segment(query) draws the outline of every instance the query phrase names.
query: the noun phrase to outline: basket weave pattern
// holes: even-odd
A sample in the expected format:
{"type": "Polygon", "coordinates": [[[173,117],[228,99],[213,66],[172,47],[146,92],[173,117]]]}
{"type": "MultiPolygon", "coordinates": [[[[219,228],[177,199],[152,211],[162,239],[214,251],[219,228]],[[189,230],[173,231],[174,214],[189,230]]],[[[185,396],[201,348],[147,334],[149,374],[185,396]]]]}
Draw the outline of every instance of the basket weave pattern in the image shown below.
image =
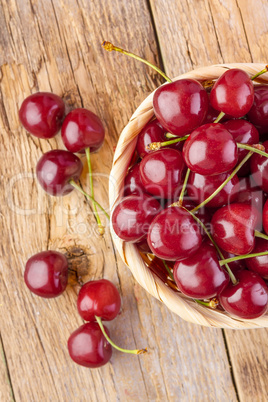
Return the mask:
{"type": "MultiPolygon", "coordinates": [[[[129,268],[137,281],[143,288],[156,298],[161,301],[172,311],[185,320],[194,323],[210,327],[240,329],[264,327],[268,327],[268,313],[260,318],[249,320],[244,320],[233,317],[225,312],[217,310],[213,310],[205,306],[198,304],[181,293],[175,291],[168,286],[153,273],[149,270],[138,251],[135,244],[125,242],[118,238],[114,232],[111,225],[111,232],[114,243],[124,262],[129,268]]],[[[136,110],[129,122],[122,132],[119,139],[115,153],[109,183],[109,197],[110,209],[112,210],[115,204],[122,198],[124,187],[124,181],[133,153],[135,149],[138,135],[142,129],[154,115],[152,103],[154,91],[148,96],[136,110]]],[[[264,64],[252,63],[241,63],[237,64],[231,64],[215,65],[194,70],[173,79],[192,78],[200,81],[211,80],[218,78],[229,68],[241,68],[251,76],[264,69],[264,64]]],[[[259,77],[258,82],[268,84],[268,73],[259,77]]]]}

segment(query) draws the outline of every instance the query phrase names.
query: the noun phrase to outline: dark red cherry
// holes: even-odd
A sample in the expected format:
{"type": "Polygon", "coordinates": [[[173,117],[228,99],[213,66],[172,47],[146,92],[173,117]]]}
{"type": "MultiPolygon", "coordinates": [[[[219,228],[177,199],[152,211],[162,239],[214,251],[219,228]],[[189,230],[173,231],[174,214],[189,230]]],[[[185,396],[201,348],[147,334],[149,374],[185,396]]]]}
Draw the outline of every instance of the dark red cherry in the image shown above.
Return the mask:
{"type": "Polygon", "coordinates": [[[101,146],[104,140],[105,132],[103,125],[101,121],[97,115],[90,111],[86,109],[81,108],[77,108],[68,113],[64,120],[61,131],[62,138],[65,146],[70,152],[83,152],[86,148],[90,148],[90,151],[93,152],[97,151],[101,146]]]}
{"type": "Polygon", "coordinates": [[[56,251],[44,251],[34,255],[27,261],[24,275],[24,279],[27,286],[33,293],[44,298],[53,298],[58,296],[63,293],[66,288],[68,280],[68,262],[66,258],[63,254],[56,251]]]}
{"type": "Polygon", "coordinates": [[[268,199],[265,203],[263,210],[263,227],[266,233],[268,234],[268,199]]]}
{"type": "Polygon", "coordinates": [[[95,321],[95,316],[97,316],[104,320],[109,321],[114,319],[118,314],[120,310],[121,304],[121,299],[118,291],[114,284],[108,280],[104,279],[99,280],[91,281],[84,284],[81,288],[78,295],[77,304],[78,311],[83,320],[88,321],[95,321]]]}
{"type": "Polygon", "coordinates": [[[195,254],[181,261],[175,262],[173,273],[175,281],[180,291],[184,294],[192,298],[201,299],[208,299],[216,296],[226,287],[229,281],[229,276],[220,266],[216,249],[210,245],[204,242],[200,247],[195,254]]]}
{"type": "Polygon", "coordinates": [[[74,181],[78,180],[82,172],[83,167],[82,163],[78,157],[70,152],[63,150],[53,150],[44,154],[39,160],[37,164],[36,169],[37,178],[40,184],[45,191],[49,194],[55,196],[63,196],[69,194],[74,188],[69,182],[72,178],[74,181]]]}
{"type": "MultiPolygon", "coordinates": [[[[214,176],[206,176],[200,175],[196,173],[191,172],[189,178],[187,187],[187,191],[189,196],[196,204],[199,204],[208,198],[230,175],[230,172],[214,176]]],[[[206,207],[220,207],[226,204],[234,202],[236,200],[239,190],[239,178],[235,175],[223,188],[210,202],[206,204],[206,207]]]]}
{"type": "Polygon", "coordinates": [[[186,140],[183,147],[183,156],[186,164],[192,171],[201,175],[217,175],[229,171],[237,164],[238,154],[237,145],[232,136],[221,123],[213,123],[203,125],[196,129],[186,140]]]}
{"type": "Polygon", "coordinates": [[[238,282],[235,286],[230,282],[228,286],[223,290],[219,296],[220,303],[227,312],[238,317],[246,319],[253,319],[262,316],[267,311],[268,293],[268,289],[263,279],[257,274],[247,270],[243,270],[236,273],[236,278],[238,282]]]}
{"type": "Polygon", "coordinates": [[[146,237],[150,224],[154,217],[160,212],[161,208],[159,203],[156,199],[149,195],[143,194],[142,196],[132,195],[122,199],[115,207],[112,214],[112,223],[113,229],[119,238],[128,242],[138,242],[146,237]]]}
{"type": "Polygon", "coordinates": [[[252,252],[255,245],[255,238],[254,233],[258,216],[257,211],[250,205],[239,203],[233,203],[217,210],[213,216],[211,223],[212,233],[214,239],[220,248],[228,252],[238,255],[243,255],[252,252]]]}
{"type": "Polygon", "coordinates": [[[146,147],[150,144],[154,142],[160,142],[167,141],[166,137],[164,135],[166,131],[161,125],[157,119],[156,119],[152,121],[148,123],[147,123],[138,136],[137,142],[136,149],[140,158],[142,158],[152,151],[151,151],[146,147]]]}
{"type": "Polygon", "coordinates": [[[168,148],[164,148],[151,153],[144,157],[140,163],[140,174],[143,185],[146,191],[151,194],[163,198],[168,199],[172,198],[173,193],[180,184],[182,180],[182,176],[184,172],[185,165],[180,151],[168,148]]]}
{"type": "Polygon", "coordinates": [[[146,192],[146,191],[142,183],[140,175],[140,164],[138,163],[130,168],[125,178],[124,189],[124,196],[133,195],[141,195],[146,192]]]}
{"type": "MultiPolygon", "coordinates": [[[[246,268],[246,266],[245,259],[240,259],[242,260],[237,260],[230,263],[228,263],[228,265],[233,273],[235,274],[239,271],[246,268]]],[[[225,250],[221,250],[222,254],[225,260],[226,259],[227,259],[235,257],[236,255],[232,253],[226,252],[225,250]]]]}
{"type": "MultiPolygon", "coordinates": [[[[266,256],[262,256],[245,259],[245,262],[248,269],[258,274],[262,277],[266,279],[268,279],[268,255],[264,255],[266,256]]],[[[256,238],[255,246],[252,252],[253,253],[255,253],[268,252],[268,241],[265,239],[260,238],[256,238]]]]}
{"type": "MultiPolygon", "coordinates": [[[[264,192],[268,192],[268,158],[255,153],[255,154],[251,156],[250,161],[250,167],[253,178],[256,183],[259,187],[261,187],[264,192]]],[[[268,141],[266,141],[262,144],[264,145],[266,154],[268,151],[268,141]]]]}
{"type": "Polygon", "coordinates": [[[266,85],[259,85],[254,87],[254,99],[252,107],[248,113],[248,117],[251,123],[255,125],[258,129],[260,133],[267,132],[268,122],[268,86],[266,85]]]}
{"type": "Polygon", "coordinates": [[[208,96],[205,90],[199,82],[191,79],[182,79],[177,81],[163,85],[156,90],[153,99],[153,106],[156,118],[158,119],[160,123],[167,131],[179,136],[187,134],[202,124],[208,109],[208,96]]]}
{"type": "MultiPolygon", "coordinates": [[[[112,353],[112,348],[108,341],[104,337],[98,324],[94,322],[90,322],[85,324],[81,326],[75,331],[71,335],[68,340],[68,349],[70,356],[74,362],[82,366],[90,368],[95,368],[100,367],[104,365],[111,359],[112,353]]],[[[104,325],[105,332],[109,335],[108,329],[104,325]]]]}
{"type": "Polygon", "coordinates": [[[146,253],[151,253],[151,250],[148,244],[147,239],[148,238],[146,238],[141,241],[137,243],[136,244],[137,247],[140,252],[143,253],[148,254],[146,253]]]}
{"type": "MultiPolygon", "coordinates": [[[[244,144],[251,145],[259,143],[259,134],[257,129],[249,122],[245,120],[241,119],[236,120],[234,119],[223,123],[224,127],[231,133],[233,137],[236,142],[244,144]]],[[[248,162],[242,166],[239,170],[237,174],[239,176],[243,176],[247,175],[250,171],[250,161],[246,161],[248,162]]],[[[245,156],[247,155],[248,151],[243,149],[238,149],[238,159],[237,163],[240,163],[245,156]]]]}
{"type": "Polygon", "coordinates": [[[242,70],[238,69],[230,69],[225,72],[216,82],[213,87],[210,94],[210,102],[213,108],[217,110],[225,113],[237,118],[241,117],[247,114],[251,108],[253,103],[254,95],[254,89],[253,84],[247,73],[242,70]]]}
{"type": "Polygon", "coordinates": [[[38,138],[47,139],[54,137],[60,129],[65,111],[65,106],[63,100],[57,95],[47,92],[39,92],[31,95],[24,100],[19,111],[19,119],[26,130],[38,138]]]}
{"type": "Polygon", "coordinates": [[[149,246],[153,253],[158,257],[162,259],[173,261],[187,257],[195,253],[200,246],[202,241],[202,238],[199,227],[189,213],[185,213],[186,211],[178,207],[169,207],[158,214],[151,223],[147,237],[149,246]]]}

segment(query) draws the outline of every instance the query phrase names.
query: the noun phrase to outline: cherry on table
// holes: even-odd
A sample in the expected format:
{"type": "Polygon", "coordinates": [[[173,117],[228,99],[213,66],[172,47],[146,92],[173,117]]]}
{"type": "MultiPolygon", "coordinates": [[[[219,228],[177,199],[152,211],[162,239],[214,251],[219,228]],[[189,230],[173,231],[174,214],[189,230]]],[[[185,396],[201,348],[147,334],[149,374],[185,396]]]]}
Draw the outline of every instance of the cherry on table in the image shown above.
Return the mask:
{"type": "Polygon", "coordinates": [[[37,253],[27,260],[24,276],[24,281],[28,288],[35,294],[44,298],[53,298],[62,294],[66,288],[68,280],[68,262],[66,257],[60,252],[50,250],[37,253]]]}
{"type": "Polygon", "coordinates": [[[65,106],[63,100],[58,95],[47,92],[39,92],[31,95],[24,100],[19,111],[19,118],[22,124],[27,131],[38,138],[47,139],[54,137],[60,129],[65,111],[65,106]]]}
{"type": "MultiPolygon", "coordinates": [[[[96,368],[100,367],[104,365],[111,359],[112,353],[112,347],[108,341],[105,338],[99,326],[96,322],[90,322],[81,326],[75,331],[71,334],[68,340],[68,348],[69,354],[73,361],[78,364],[90,368],[96,368]]],[[[105,332],[109,335],[108,329],[104,326],[105,332]]]]}
{"type": "Polygon", "coordinates": [[[53,150],[44,154],[39,160],[37,164],[36,169],[37,178],[40,184],[45,191],[49,194],[55,196],[63,196],[68,194],[74,189],[70,182],[71,178],[72,180],[77,181],[81,175],[83,167],[82,163],[78,157],[72,153],[68,151],[62,150],[53,150]]]}

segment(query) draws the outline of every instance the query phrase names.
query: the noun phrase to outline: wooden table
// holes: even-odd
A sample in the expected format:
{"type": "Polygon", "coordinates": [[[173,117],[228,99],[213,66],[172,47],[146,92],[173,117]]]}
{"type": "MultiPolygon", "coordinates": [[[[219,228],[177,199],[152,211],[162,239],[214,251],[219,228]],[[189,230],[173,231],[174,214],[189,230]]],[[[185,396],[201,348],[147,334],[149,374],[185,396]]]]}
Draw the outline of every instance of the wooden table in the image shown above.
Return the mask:
{"type": "MultiPolygon", "coordinates": [[[[203,328],[186,323],[149,295],[136,283],[114,249],[109,230],[101,240],[96,233],[96,225],[90,204],[79,194],[74,192],[65,198],[53,198],[46,195],[37,184],[35,178],[35,165],[40,156],[48,150],[63,147],[60,136],[48,141],[38,139],[27,134],[18,121],[18,110],[23,99],[31,93],[42,90],[55,92],[64,98],[68,110],[83,106],[97,113],[105,124],[106,132],[105,143],[100,152],[92,156],[96,197],[107,208],[108,177],[118,136],[137,106],[162,80],[154,71],[135,61],[116,53],[108,54],[100,46],[104,39],[127,48],[163,68],[171,77],[200,66],[225,62],[268,62],[268,4],[266,0],[12,0],[1,0],[0,5],[0,91],[1,177],[0,207],[1,240],[0,303],[1,325],[0,347],[4,354],[0,362],[0,401],[86,401],[267,401],[268,379],[268,361],[267,330],[227,331],[203,328]],[[90,370],[74,364],[69,358],[66,343],[69,336],[82,322],[76,310],[76,299],[78,291],[77,276],[83,281],[105,277],[113,281],[120,290],[123,302],[122,314],[109,325],[114,341],[123,346],[131,348],[148,346],[149,354],[138,357],[114,351],[111,363],[100,369],[90,370]],[[31,294],[22,282],[25,262],[32,254],[47,249],[57,249],[70,257],[70,285],[64,295],[54,300],[44,300],[31,294]]],[[[82,181],[84,188],[88,188],[86,169],[82,181]]]]}

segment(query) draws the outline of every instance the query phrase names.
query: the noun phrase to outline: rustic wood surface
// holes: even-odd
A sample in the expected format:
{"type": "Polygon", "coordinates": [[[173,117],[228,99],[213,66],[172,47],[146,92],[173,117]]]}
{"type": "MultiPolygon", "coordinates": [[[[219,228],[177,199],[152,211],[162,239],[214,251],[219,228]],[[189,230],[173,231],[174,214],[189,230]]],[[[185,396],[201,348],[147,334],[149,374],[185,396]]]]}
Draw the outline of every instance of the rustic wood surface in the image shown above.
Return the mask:
{"type": "MultiPolygon", "coordinates": [[[[154,71],[121,55],[104,53],[100,45],[104,38],[140,54],[152,62],[164,67],[168,75],[174,76],[198,66],[226,62],[268,62],[268,5],[266,0],[169,0],[92,0],[0,0],[0,110],[1,160],[0,225],[2,236],[1,248],[0,293],[1,334],[0,341],[0,401],[156,401],[266,401],[268,388],[267,369],[267,330],[225,331],[203,328],[184,322],[151,297],[135,282],[115,251],[108,230],[102,240],[97,236],[95,223],[90,204],[79,194],[74,193],[64,198],[49,197],[37,186],[35,178],[35,165],[42,153],[48,150],[62,147],[60,136],[48,141],[30,137],[18,122],[18,109],[23,99],[31,93],[41,90],[52,91],[63,97],[69,110],[75,107],[84,106],[96,112],[105,123],[106,131],[105,143],[100,152],[92,157],[96,198],[108,207],[108,176],[118,135],[139,103],[162,81],[154,71]],[[110,364],[100,369],[91,370],[75,365],[69,358],[66,345],[69,334],[82,323],[76,311],[77,278],[83,281],[103,277],[110,279],[118,286],[123,300],[122,314],[114,321],[108,324],[115,342],[130,348],[148,346],[149,353],[140,357],[124,355],[115,350],[110,364]],[[63,251],[69,258],[71,271],[70,283],[65,294],[54,300],[43,300],[31,294],[23,284],[24,264],[31,254],[48,248],[63,251]]],[[[85,168],[82,184],[87,189],[87,172],[85,168]]]]}

